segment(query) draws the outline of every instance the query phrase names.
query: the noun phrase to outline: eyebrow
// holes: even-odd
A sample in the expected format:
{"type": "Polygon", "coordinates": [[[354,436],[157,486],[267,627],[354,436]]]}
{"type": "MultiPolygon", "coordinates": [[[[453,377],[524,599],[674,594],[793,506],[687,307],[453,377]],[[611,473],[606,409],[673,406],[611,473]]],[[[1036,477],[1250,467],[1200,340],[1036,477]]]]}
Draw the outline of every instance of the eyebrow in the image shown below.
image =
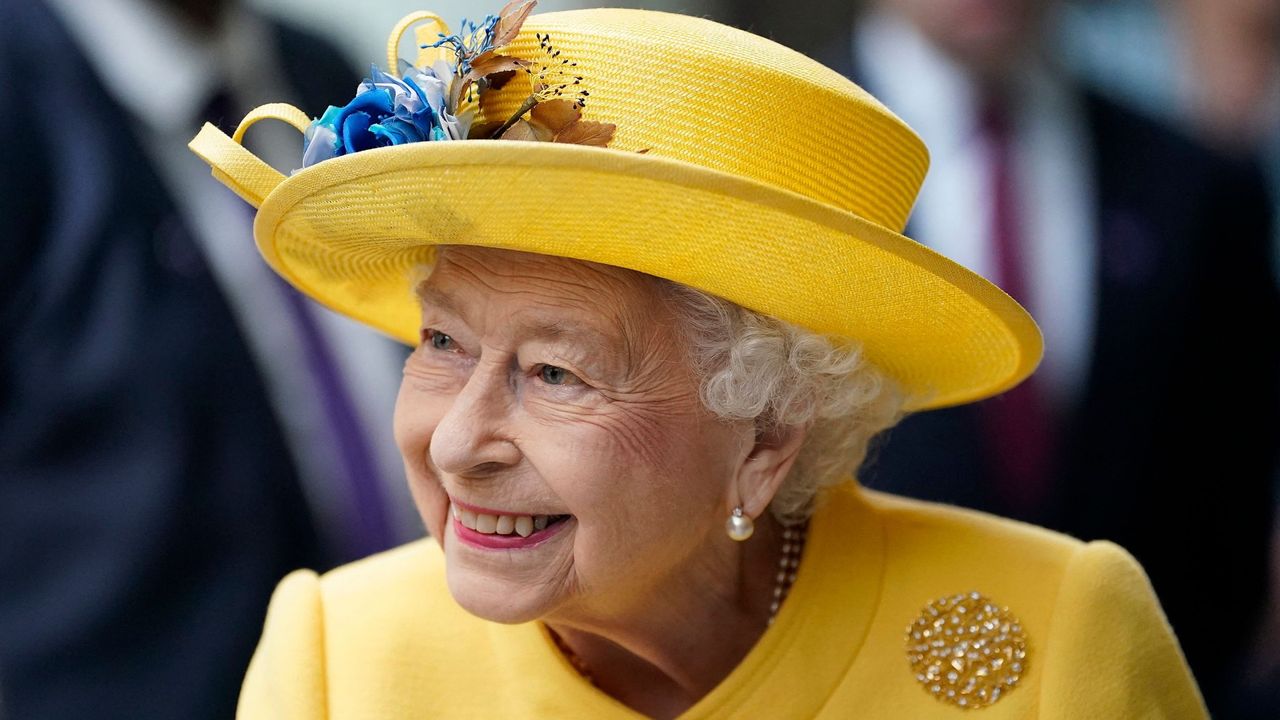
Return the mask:
{"type": "Polygon", "coordinates": [[[428,286],[425,281],[415,286],[415,293],[419,299],[425,304],[433,306],[442,309],[451,314],[456,316],[460,315],[459,309],[452,297],[434,287],[428,286]]]}
{"type": "Polygon", "coordinates": [[[531,334],[534,338],[550,341],[556,341],[563,340],[578,343],[597,350],[604,350],[610,346],[610,338],[593,327],[559,320],[548,320],[544,321],[534,321],[522,324],[521,328],[531,334]]]}

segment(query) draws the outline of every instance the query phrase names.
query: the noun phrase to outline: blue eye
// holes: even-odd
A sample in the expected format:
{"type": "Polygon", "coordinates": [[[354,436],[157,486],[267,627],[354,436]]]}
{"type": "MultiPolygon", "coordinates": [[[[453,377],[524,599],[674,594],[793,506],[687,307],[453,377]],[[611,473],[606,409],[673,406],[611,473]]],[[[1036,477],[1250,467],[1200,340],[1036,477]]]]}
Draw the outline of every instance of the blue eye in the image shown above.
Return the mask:
{"type": "Polygon", "coordinates": [[[426,330],[427,338],[433,348],[445,351],[452,351],[457,350],[452,336],[433,330],[426,330]]]}
{"type": "Polygon", "coordinates": [[[543,365],[539,371],[539,376],[542,381],[550,385],[560,385],[569,384],[578,379],[572,373],[560,367],[549,365],[543,365]]]}

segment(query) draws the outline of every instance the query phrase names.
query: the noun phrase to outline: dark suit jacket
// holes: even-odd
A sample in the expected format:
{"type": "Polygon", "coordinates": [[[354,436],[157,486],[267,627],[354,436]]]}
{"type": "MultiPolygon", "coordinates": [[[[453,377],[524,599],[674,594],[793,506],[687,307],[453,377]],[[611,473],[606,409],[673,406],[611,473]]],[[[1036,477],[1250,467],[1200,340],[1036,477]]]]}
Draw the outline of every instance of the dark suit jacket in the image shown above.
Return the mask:
{"type": "MultiPolygon", "coordinates": [[[[276,419],[236,324],[171,198],[130,128],[134,121],[111,97],[50,9],[30,0],[0,0],[0,305],[0,703],[6,716],[25,720],[81,718],[231,718],[240,680],[259,633],[270,591],[283,574],[299,566],[326,565],[276,419]]],[[[276,27],[287,68],[308,112],[349,94],[356,81],[333,48],[286,28],[276,27]]]]}
{"type": "MultiPolygon", "coordinates": [[[[1252,166],[1225,159],[1173,131],[1097,95],[1081,91],[1092,145],[1097,214],[1097,304],[1089,375],[1081,398],[1061,421],[1061,449],[1051,485],[1053,496],[1039,511],[1020,514],[996,495],[987,461],[993,451],[981,432],[979,404],[913,415],[887,434],[862,473],[866,485],[902,494],[978,508],[1048,526],[1085,539],[1110,539],[1128,548],[1145,566],[1213,710],[1244,645],[1252,638],[1265,603],[1269,540],[1274,504],[1272,490],[1280,431],[1280,308],[1269,265],[1270,209],[1261,174],[1252,166]]],[[[847,44],[822,59],[857,80],[847,44]]]]}

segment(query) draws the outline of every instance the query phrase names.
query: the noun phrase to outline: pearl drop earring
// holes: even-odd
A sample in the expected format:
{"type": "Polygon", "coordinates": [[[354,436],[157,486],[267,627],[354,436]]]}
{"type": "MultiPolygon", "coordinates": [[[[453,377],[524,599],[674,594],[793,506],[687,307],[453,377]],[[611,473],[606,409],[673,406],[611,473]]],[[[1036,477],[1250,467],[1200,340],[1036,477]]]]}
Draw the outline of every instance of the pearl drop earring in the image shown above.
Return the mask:
{"type": "Polygon", "coordinates": [[[741,506],[737,506],[733,510],[726,523],[726,532],[731,539],[741,542],[750,538],[754,531],[754,524],[751,518],[744,515],[741,506]]]}

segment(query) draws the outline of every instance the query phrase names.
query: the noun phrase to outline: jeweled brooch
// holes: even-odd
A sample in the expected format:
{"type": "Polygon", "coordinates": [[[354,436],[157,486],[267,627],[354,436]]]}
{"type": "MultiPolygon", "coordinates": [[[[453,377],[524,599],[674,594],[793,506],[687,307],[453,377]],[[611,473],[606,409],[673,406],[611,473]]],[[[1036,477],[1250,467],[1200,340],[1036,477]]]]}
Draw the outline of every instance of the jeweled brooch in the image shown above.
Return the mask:
{"type": "Polygon", "coordinates": [[[927,691],[940,701],[966,709],[990,706],[1017,687],[1027,667],[1027,639],[1020,622],[1010,611],[977,592],[968,592],[941,598],[927,605],[916,620],[906,628],[906,649],[911,668],[916,678],[927,691]]]}

